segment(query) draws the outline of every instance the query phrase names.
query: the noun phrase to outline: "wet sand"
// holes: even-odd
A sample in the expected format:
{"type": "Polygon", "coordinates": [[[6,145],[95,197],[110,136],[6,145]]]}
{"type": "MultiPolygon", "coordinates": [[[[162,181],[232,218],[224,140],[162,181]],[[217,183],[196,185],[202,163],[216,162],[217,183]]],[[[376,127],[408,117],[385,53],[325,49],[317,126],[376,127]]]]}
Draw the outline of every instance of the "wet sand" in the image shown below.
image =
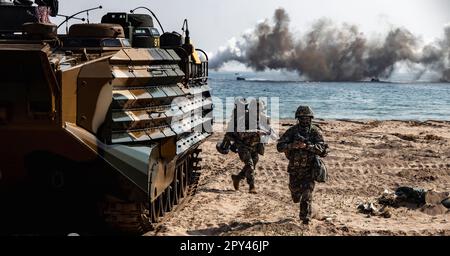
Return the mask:
{"type": "MultiPolygon", "coordinates": [[[[243,165],[236,154],[222,155],[215,150],[215,145],[224,135],[216,132],[202,147],[203,169],[197,193],[183,209],[173,214],[161,228],[146,235],[261,235],[265,236],[296,235],[450,235],[450,212],[445,208],[410,207],[390,208],[391,218],[386,218],[359,213],[357,207],[361,202],[374,201],[386,190],[393,191],[399,186],[410,186],[450,193],[450,122],[438,121],[417,122],[413,121],[373,121],[319,120],[326,140],[330,144],[331,153],[325,160],[329,170],[330,180],[324,184],[317,184],[314,195],[314,218],[309,226],[302,225],[298,218],[299,205],[292,202],[288,188],[287,160],[284,155],[277,152],[275,143],[267,146],[265,156],[260,157],[256,170],[257,195],[249,194],[247,185],[243,183],[240,191],[234,191],[230,178],[231,174],[239,172],[243,165]]],[[[294,121],[282,121],[281,134],[285,131],[294,121]]]]}

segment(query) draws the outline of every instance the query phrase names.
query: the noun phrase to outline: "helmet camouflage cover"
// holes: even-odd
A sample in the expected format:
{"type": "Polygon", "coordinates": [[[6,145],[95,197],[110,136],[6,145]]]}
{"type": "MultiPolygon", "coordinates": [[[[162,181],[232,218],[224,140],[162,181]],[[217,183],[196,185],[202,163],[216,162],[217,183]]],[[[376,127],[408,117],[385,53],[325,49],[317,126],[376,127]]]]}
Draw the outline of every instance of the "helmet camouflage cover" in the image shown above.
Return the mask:
{"type": "Polygon", "coordinates": [[[296,112],[295,118],[305,117],[309,117],[314,118],[314,114],[312,110],[309,106],[299,106],[296,112]]]}

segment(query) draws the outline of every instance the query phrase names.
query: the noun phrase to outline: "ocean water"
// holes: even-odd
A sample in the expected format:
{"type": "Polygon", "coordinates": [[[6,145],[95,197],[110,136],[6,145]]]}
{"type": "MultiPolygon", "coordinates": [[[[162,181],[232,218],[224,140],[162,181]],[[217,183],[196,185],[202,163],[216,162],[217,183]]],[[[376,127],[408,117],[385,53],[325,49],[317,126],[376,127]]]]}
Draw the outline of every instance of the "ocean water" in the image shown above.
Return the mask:
{"type": "Polygon", "coordinates": [[[332,119],[385,120],[450,120],[450,83],[414,82],[382,82],[378,83],[368,82],[306,82],[293,75],[274,72],[242,73],[210,71],[210,78],[209,82],[216,102],[221,102],[215,110],[216,116],[230,116],[232,102],[225,103],[227,97],[243,97],[268,98],[269,114],[271,110],[271,103],[279,102],[279,108],[278,112],[280,118],[293,118],[297,106],[302,104],[312,106],[317,118],[332,119]],[[245,77],[246,81],[238,81],[236,77],[245,77]],[[227,105],[228,109],[219,106],[222,105],[227,105]]]}

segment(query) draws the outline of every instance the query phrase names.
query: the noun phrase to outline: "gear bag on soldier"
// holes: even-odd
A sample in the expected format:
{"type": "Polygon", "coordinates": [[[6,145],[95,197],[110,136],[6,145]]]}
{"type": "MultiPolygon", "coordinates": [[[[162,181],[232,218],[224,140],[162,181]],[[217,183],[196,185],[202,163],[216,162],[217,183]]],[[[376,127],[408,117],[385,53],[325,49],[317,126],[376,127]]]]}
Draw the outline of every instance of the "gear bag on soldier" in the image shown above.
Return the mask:
{"type": "Polygon", "coordinates": [[[259,143],[257,146],[257,151],[259,155],[263,156],[265,153],[265,145],[263,143],[259,143]]]}
{"type": "Polygon", "coordinates": [[[315,159],[313,167],[313,174],[314,180],[320,183],[324,183],[328,181],[328,173],[327,168],[324,162],[320,157],[316,156],[315,155],[315,159]]]}

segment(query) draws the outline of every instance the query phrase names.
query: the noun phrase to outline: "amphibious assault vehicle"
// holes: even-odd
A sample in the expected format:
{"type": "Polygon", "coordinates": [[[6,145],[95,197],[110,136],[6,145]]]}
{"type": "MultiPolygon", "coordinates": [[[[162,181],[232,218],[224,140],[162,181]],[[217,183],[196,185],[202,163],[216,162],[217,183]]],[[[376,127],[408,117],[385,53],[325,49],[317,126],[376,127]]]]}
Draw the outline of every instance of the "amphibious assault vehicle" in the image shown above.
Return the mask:
{"type": "Polygon", "coordinates": [[[143,233],[152,229],[189,197],[196,185],[200,169],[200,145],[211,135],[212,115],[212,103],[208,79],[208,56],[191,44],[186,20],[184,34],[160,31],[156,28],[151,15],[128,13],[107,13],[98,24],[73,24],[66,34],[57,34],[57,25],[37,22],[34,7],[0,3],[0,194],[2,213],[1,230],[10,223],[12,233],[22,229],[28,232],[38,232],[26,226],[38,223],[45,228],[74,222],[69,231],[77,232],[78,224],[83,223],[93,216],[115,230],[134,233],[143,233]],[[20,219],[13,225],[9,218],[20,219]]]}

